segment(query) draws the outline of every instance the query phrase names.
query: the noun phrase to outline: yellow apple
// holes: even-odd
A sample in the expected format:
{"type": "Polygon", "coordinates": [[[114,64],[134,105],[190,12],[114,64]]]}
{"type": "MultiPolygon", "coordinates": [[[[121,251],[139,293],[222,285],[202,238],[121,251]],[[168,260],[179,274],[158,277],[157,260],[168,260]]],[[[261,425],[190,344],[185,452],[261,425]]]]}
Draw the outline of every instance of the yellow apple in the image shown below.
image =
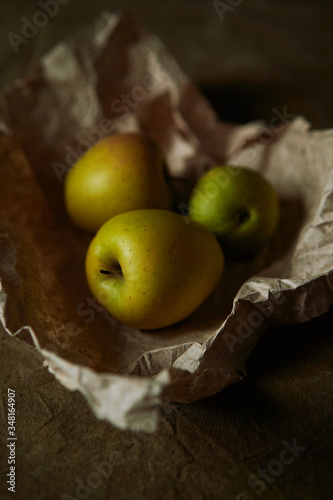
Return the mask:
{"type": "Polygon", "coordinates": [[[224,257],[218,241],[213,234],[201,225],[185,217],[170,211],[154,209],[145,209],[123,213],[112,218],[101,227],[90,244],[86,259],[86,275],[91,292],[104,307],[120,322],[141,329],[156,329],[171,325],[187,317],[209,296],[219,282],[224,266],[224,257]]]}
{"type": "Polygon", "coordinates": [[[193,190],[189,203],[189,214],[190,218],[202,224],[217,235],[221,242],[223,250],[230,254],[238,255],[256,252],[268,242],[277,229],[280,215],[279,200],[278,196],[272,185],[262,174],[244,167],[228,166],[217,166],[205,173],[199,180],[193,190]]]}
{"type": "Polygon", "coordinates": [[[164,175],[164,159],[160,148],[154,140],[144,134],[136,133],[121,133],[108,136],[100,141],[81,157],[65,177],[65,205],[68,213],[73,222],[82,229],[95,233],[102,224],[112,217],[120,213],[131,210],[147,208],[170,209],[171,199],[169,188],[164,175]]]}

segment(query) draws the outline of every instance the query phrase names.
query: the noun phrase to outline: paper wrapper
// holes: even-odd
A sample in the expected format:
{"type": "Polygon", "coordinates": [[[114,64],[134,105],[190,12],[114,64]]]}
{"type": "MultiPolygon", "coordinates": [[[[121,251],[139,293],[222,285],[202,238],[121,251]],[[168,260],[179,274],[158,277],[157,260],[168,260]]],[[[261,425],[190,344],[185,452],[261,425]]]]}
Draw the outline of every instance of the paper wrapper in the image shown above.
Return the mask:
{"type": "Polygon", "coordinates": [[[263,331],[271,324],[287,324],[306,321],[325,312],[333,302],[333,131],[310,131],[309,124],[301,117],[278,127],[257,122],[242,126],[221,123],[195,85],[185,76],[158,39],[145,33],[128,14],[105,13],[88,29],[56,47],[43,58],[32,75],[4,90],[0,96],[1,122],[0,150],[1,166],[0,237],[1,320],[8,333],[33,343],[46,359],[49,369],[64,386],[84,394],[97,416],[125,429],[155,430],[156,411],[163,402],[191,402],[215,393],[244,377],[246,360],[263,331]],[[186,206],[188,193],[199,175],[211,166],[225,162],[247,166],[262,173],[272,182],[281,199],[282,213],[280,226],[271,244],[252,259],[227,262],[221,283],[209,299],[187,319],[176,325],[157,331],[141,331],[119,324],[91,297],[84,274],[84,258],[90,238],[73,226],[65,213],[63,199],[63,178],[70,165],[89,147],[104,135],[125,130],[142,130],[153,136],[163,148],[180,209],[186,206]]]}

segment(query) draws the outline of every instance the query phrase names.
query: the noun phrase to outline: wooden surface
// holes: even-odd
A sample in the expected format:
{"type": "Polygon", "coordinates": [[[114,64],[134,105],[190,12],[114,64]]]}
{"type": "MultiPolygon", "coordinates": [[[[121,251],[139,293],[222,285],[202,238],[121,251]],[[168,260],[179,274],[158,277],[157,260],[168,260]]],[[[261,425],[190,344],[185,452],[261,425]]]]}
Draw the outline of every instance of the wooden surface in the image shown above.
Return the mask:
{"type": "MultiPolygon", "coordinates": [[[[261,498],[272,500],[306,499],[333,499],[332,466],[333,459],[332,396],[332,331],[333,309],[325,315],[306,324],[271,329],[265,333],[249,360],[247,378],[213,397],[188,405],[170,405],[162,408],[159,429],[155,435],[122,432],[95,418],[83,397],[62,387],[47,370],[32,347],[10,338],[1,330],[0,343],[2,409],[1,416],[1,465],[0,498],[41,499],[82,498],[110,500],[173,500],[247,500],[261,498]],[[16,390],[17,413],[17,493],[7,493],[5,408],[8,387],[16,390]],[[287,447],[294,446],[294,457],[287,447]]],[[[244,1],[226,13],[222,22],[211,1],[130,2],[84,1],[73,0],[59,8],[59,13],[15,54],[7,38],[9,32],[20,33],[23,15],[30,19],[39,8],[36,2],[2,0],[0,4],[1,40],[0,58],[2,86],[27,73],[42,54],[58,41],[86,23],[105,8],[129,7],[136,13],[140,22],[161,38],[183,68],[201,87],[223,119],[240,122],[263,118],[269,121],[277,110],[291,114],[302,114],[317,128],[333,127],[333,66],[331,29],[333,12],[330,2],[244,1]]]]}

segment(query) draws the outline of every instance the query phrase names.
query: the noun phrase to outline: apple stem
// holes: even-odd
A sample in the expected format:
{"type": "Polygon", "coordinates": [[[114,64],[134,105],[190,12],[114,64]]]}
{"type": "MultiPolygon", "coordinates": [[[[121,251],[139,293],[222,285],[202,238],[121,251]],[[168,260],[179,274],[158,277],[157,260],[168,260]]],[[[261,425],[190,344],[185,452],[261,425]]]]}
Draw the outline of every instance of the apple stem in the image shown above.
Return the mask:
{"type": "Polygon", "coordinates": [[[239,225],[240,224],[242,224],[246,222],[250,217],[250,215],[248,211],[244,210],[245,211],[240,212],[237,217],[239,225]]]}
{"type": "Polygon", "coordinates": [[[106,275],[111,275],[117,278],[123,278],[123,275],[122,270],[119,264],[118,263],[110,270],[100,269],[100,273],[106,275]]]}

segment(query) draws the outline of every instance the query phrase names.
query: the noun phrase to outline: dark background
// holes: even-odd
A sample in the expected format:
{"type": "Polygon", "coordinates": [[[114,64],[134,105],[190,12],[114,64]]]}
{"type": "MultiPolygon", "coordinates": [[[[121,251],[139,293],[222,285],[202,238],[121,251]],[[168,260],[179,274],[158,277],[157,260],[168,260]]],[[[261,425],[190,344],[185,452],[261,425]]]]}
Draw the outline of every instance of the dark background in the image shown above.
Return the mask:
{"type": "Polygon", "coordinates": [[[155,1],[131,0],[119,1],[93,0],[68,0],[67,5],[60,5],[58,14],[26,44],[20,44],[16,55],[7,37],[10,32],[20,35],[23,25],[22,16],[32,20],[34,13],[41,9],[37,2],[20,0],[0,0],[1,43],[0,64],[1,70],[0,87],[26,74],[44,53],[52,48],[55,44],[90,22],[103,10],[129,9],[136,15],[139,22],[149,31],[159,36],[186,73],[196,81],[211,98],[222,119],[243,122],[258,118],[270,120],[273,108],[281,109],[286,105],[289,113],[304,115],[310,120],[315,128],[331,126],[333,111],[333,60],[332,41],[333,8],[331,1],[277,0],[232,0],[223,2],[232,10],[225,11],[215,2],[208,0],[181,0],[155,1]]]}
{"type": "MultiPolygon", "coordinates": [[[[82,395],[65,390],[42,365],[42,359],[31,347],[8,337],[3,331],[0,336],[0,377],[2,396],[1,428],[5,427],[7,387],[15,388],[17,396],[18,448],[17,492],[7,498],[38,499],[82,498],[110,500],[140,499],[246,500],[262,498],[271,500],[333,498],[332,467],[333,458],[332,395],[332,311],[306,324],[268,330],[249,359],[247,378],[215,396],[193,404],[176,404],[163,407],[159,429],[155,435],[122,432],[106,423],[97,421],[82,395]],[[274,476],[274,461],[278,461],[285,441],[291,444],[296,441],[303,449],[294,461],[274,476]],[[93,471],[110,457],[112,451],[116,453],[113,472],[96,487],[90,487],[93,471]],[[252,474],[262,475],[271,470],[267,480],[253,486],[247,483],[252,474]],[[80,482],[87,489],[75,490],[80,482]]],[[[333,57],[332,44],[333,8],[331,2],[316,1],[250,0],[223,2],[234,9],[225,12],[221,21],[212,1],[101,1],[70,0],[67,5],[61,5],[57,15],[15,54],[7,36],[11,32],[21,35],[23,15],[31,20],[35,12],[41,9],[37,2],[0,0],[0,87],[26,75],[42,55],[56,43],[90,22],[103,10],[130,9],[145,28],[160,37],[185,72],[201,87],[223,120],[244,123],[254,119],[271,120],[274,109],[306,117],[315,129],[333,127],[333,57]]],[[[7,464],[1,469],[0,498],[6,498],[7,464]]]]}

